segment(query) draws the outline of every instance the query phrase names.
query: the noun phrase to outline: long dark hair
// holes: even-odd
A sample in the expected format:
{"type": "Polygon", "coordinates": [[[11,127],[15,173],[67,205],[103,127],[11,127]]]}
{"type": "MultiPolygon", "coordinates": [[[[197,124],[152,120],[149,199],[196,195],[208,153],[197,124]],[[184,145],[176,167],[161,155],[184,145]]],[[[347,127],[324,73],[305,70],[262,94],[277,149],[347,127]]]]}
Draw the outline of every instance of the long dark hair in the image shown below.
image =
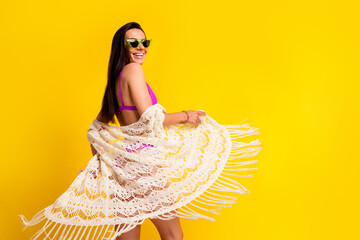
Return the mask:
{"type": "Polygon", "coordinates": [[[115,87],[116,80],[119,76],[120,72],[124,66],[130,62],[130,57],[126,48],[125,43],[125,34],[127,30],[134,28],[140,29],[145,33],[139,24],[135,22],[129,22],[118,29],[113,38],[112,43],[110,58],[108,68],[108,78],[104,96],[103,98],[101,111],[101,119],[107,123],[115,123],[114,115],[115,115],[119,106],[116,96],[115,87]]]}

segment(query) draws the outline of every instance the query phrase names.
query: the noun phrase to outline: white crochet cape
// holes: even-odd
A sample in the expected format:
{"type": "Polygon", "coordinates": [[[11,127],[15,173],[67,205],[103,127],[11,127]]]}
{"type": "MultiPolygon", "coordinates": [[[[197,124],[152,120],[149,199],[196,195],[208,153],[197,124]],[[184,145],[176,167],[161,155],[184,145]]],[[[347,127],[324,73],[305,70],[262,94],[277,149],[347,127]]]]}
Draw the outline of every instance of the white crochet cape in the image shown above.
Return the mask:
{"type": "Polygon", "coordinates": [[[208,115],[201,116],[202,123],[197,127],[190,124],[176,124],[163,127],[166,110],[158,103],[147,108],[138,121],[126,126],[114,126],[103,123],[95,119],[87,132],[87,138],[97,151],[87,164],[86,169],[78,175],[67,190],[51,205],[38,212],[29,222],[20,214],[21,219],[25,227],[34,225],[47,218],[47,220],[41,229],[33,235],[30,239],[114,239],[121,234],[132,229],[137,225],[143,223],[146,218],[157,218],[167,220],[176,217],[194,219],[203,218],[216,221],[205,214],[211,213],[218,214],[220,209],[231,205],[238,198],[227,193],[249,194],[248,190],[233,177],[252,177],[253,175],[244,175],[242,171],[254,170],[258,168],[244,168],[243,166],[256,163],[258,159],[251,159],[261,151],[261,142],[257,139],[246,142],[238,141],[247,136],[260,134],[259,129],[248,123],[235,125],[220,125],[208,115]]]}

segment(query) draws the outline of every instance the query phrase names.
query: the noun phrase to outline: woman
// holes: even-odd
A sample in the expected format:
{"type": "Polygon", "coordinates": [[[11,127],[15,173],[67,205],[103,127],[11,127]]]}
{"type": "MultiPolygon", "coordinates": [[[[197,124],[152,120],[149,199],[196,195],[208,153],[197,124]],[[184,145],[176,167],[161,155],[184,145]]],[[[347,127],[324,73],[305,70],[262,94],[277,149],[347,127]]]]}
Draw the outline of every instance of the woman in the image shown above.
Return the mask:
{"type": "Polygon", "coordinates": [[[261,134],[252,124],[230,125],[220,125],[203,111],[188,110],[180,112],[168,113],[157,101],[155,94],[145,80],[142,68],[150,43],[140,25],[134,22],[126,24],[117,31],[113,39],[108,72],[108,80],[100,112],[87,131],[87,135],[93,154],[85,169],[81,171],[67,190],[52,204],[39,212],[28,222],[24,216],[20,215],[24,225],[32,226],[47,218],[45,225],[31,239],[37,239],[44,234],[46,239],[96,239],[139,240],[141,224],[148,218],[153,222],[159,232],[162,240],[173,240],[184,239],[179,218],[216,220],[206,215],[210,213],[219,214],[220,209],[231,206],[237,198],[226,193],[250,194],[248,190],[232,177],[249,177],[253,175],[243,175],[244,171],[258,169],[242,167],[258,162],[254,159],[243,162],[243,159],[254,157],[261,151],[261,143],[258,139],[248,142],[234,141],[244,137],[261,134]],[[115,115],[121,126],[112,126],[115,115]],[[238,170],[242,174],[233,174],[238,170]]]}
{"type": "MultiPolygon", "coordinates": [[[[144,31],[138,23],[130,22],[121,27],[114,36],[109,66],[109,81],[103,101],[103,107],[97,117],[98,120],[105,123],[113,122],[112,116],[116,115],[120,125],[124,126],[136,122],[147,108],[153,104],[145,79],[142,67],[149,49],[149,43],[139,43],[138,41],[147,40],[144,31]],[[113,112],[120,106],[134,106],[137,108],[129,109],[121,109],[121,111],[113,112]],[[121,67],[121,79],[118,78],[119,72],[119,67],[121,67]],[[114,92],[116,95],[116,102],[114,99],[114,92]],[[121,97],[119,90],[121,88],[121,97]]],[[[159,232],[161,239],[168,240],[176,240],[184,238],[178,217],[171,220],[150,219],[154,224],[159,232]]],[[[200,116],[206,114],[202,111],[195,111],[189,110],[185,112],[166,113],[163,125],[168,126],[172,124],[183,123],[187,122],[197,127],[201,122],[200,116]]],[[[121,235],[117,240],[133,240],[140,239],[140,232],[141,224],[133,229],[121,235]]],[[[96,150],[91,146],[92,151],[95,156],[96,150]]]]}

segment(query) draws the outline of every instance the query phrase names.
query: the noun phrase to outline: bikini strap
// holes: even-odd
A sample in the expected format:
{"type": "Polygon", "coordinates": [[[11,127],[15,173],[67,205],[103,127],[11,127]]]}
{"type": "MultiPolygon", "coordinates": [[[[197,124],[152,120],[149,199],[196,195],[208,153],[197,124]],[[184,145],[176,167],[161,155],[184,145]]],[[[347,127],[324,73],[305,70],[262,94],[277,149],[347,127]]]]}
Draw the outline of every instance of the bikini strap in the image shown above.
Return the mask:
{"type": "Polygon", "coordinates": [[[121,72],[120,70],[119,81],[119,92],[121,103],[124,107],[123,98],[122,100],[121,86],[121,72]]]}

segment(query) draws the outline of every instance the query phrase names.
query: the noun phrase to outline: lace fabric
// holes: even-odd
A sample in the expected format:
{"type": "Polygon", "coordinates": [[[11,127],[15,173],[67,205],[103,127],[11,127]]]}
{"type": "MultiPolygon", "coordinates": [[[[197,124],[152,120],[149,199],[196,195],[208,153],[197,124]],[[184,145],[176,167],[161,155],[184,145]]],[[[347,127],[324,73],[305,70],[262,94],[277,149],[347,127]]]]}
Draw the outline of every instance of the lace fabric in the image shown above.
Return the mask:
{"type": "Polygon", "coordinates": [[[30,239],[81,239],[85,237],[93,239],[113,239],[140,224],[147,218],[157,218],[167,220],[177,217],[193,219],[203,218],[213,221],[209,214],[219,214],[220,208],[231,206],[237,198],[227,193],[249,194],[248,190],[232,177],[252,177],[241,173],[258,168],[244,168],[244,166],[256,163],[258,159],[244,160],[256,156],[262,148],[261,143],[258,139],[246,142],[239,142],[245,137],[260,134],[259,129],[249,123],[234,125],[220,125],[208,115],[201,116],[202,123],[198,127],[188,124],[176,124],[163,127],[166,110],[158,103],[147,108],[138,121],[126,126],[112,126],[101,122],[95,119],[87,131],[87,138],[97,152],[90,160],[85,169],[75,179],[70,186],[54,203],[40,211],[28,222],[23,215],[19,215],[25,227],[34,225],[45,219],[47,223],[30,239]],[[121,225],[117,229],[114,225],[121,225]]]}

